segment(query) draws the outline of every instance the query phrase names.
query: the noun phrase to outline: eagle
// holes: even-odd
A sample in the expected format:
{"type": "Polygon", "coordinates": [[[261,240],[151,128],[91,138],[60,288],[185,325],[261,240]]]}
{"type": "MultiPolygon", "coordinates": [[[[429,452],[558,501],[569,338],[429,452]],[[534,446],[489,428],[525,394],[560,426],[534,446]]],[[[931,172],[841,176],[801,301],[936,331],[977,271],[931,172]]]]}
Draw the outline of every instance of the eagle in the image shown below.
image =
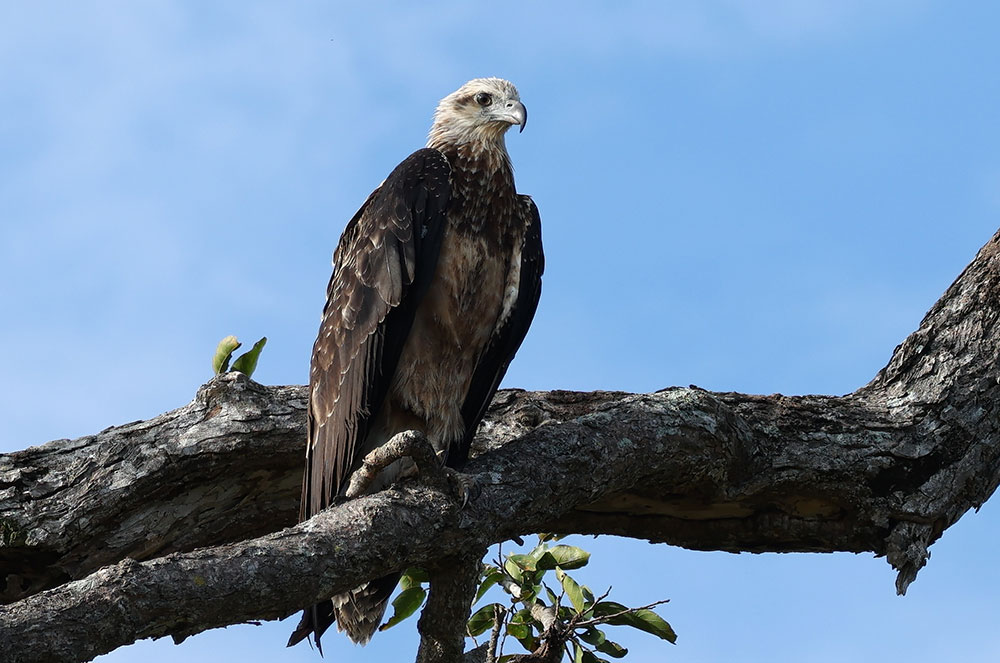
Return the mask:
{"type": "MultiPolygon", "coordinates": [[[[439,101],[426,146],[404,159],[370,195],[345,228],[336,249],[320,329],[312,352],[307,420],[308,437],[300,516],[303,521],[344,498],[352,474],[360,468],[366,455],[403,431],[414,430],[424,434],[446,466],[459,470],[467,461],[473,436],[532,321],[539,300],[544,263],[539,212],[531,197],[517,193],[504,135],[513,124],[524,130],[528,114],[513,83],[499,78],[475,78],[439,101]]],[[[379,625],[400,573],[393,573],[306,609],[288,644],[293,645],[312,634],[318,648],[324,631],[334,622],[356,643],[366,644],[379,625]]],[[[403,474],[412,472],[412,461],[403,458],[382,469],[366,492],[381,490],[403,474]]]]}

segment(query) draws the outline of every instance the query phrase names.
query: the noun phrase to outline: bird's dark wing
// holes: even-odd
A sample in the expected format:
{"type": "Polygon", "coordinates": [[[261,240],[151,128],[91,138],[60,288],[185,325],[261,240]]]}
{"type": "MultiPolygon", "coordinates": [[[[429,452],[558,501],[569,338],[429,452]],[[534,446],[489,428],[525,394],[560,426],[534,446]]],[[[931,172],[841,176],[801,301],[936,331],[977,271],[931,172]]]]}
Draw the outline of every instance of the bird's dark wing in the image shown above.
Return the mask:
{"type": "Polygon", "coordinates": [[[439,151],[424,148],[404,160],[372,194],[347,225],[334,255],[334,266],[320,328],[312,354],[308,411],[308,440],[301,512],[303,520],[321,511],[339,494],[355,460],[355,455],[387,393],[417,308],[433,276],[440,248],[450,190],[450,164],[439,151]]]}
{"type": "Polygon", "coordinates": [[[516,352],[522,343],[534,316],[541,293],[541,278],[544,268],[544,257],[542,247],[540,217],[536,206],[529,196],[518,195],[518,211],[524,222],[525,231],[520,251],[519,281],[517,297],[507,317],[499,321],[482,356],[477,364],[462,410],[465,427],[465,434],[458,448],[449,449],[448,464],[453,467],[461,467],[467,461],[470,447],[476,431],[516,352]]]}

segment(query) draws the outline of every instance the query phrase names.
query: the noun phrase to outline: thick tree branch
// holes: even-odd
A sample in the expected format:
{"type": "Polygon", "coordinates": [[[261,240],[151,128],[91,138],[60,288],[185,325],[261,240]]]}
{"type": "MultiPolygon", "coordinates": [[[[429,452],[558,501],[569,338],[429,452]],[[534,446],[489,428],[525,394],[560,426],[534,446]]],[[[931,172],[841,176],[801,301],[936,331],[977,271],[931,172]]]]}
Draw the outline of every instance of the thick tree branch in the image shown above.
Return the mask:
{"type": "Polygon", "coordinates": [[[482,565],[482,558],[486,551],[485,547],[462,551],[461,555],[447,559],[430,567],[430,589],[429,596],[418,623],[421,640],[416,659],[417,663],[454,663],[462,659],[467,632],[466,624],[470,614],[471,600],[475,595],[482,565]]]}
{"type": "Polygon", "coordinates": [[[0,603],[10,602],[127,558],[148,559],[175,551],[242,540],[278,530],[296,523],[303,460],[306,395],[303,387],[263,387],[234,372],[202,386],[191,404],[147,421],[134,422],[75,440],[60,440],[0,457],[0,603]]]}
{"type": "Polygon", "coordinates": [[[994,236],[870,384],[844,397],[753,396],[678,388],[647,394],[506,391],[498,395],[477,441],[477,456],[466,471],[478,473],[483,494],[463,511],[446,495],[412,483],[334,508],[297,527],[249,540],[292,524],[296,515],[304,421],[304,391],[298,387],[262,387],[235,373],[216,379],[202,388],[193,403],[171,413],[74,441],[61,441],[0,457],[0,599],[15,602],[0,610],[0,652],[16,641],[23,660],[80,660],[143,637],[188,633],[252,619],[272,619],[369,578],[533,531],[614,533],[700,549],[762,551],[874,551],[899,570],[897,588],[904,591],[926,561],[928,545],[970,508],[984,503],[1000,481],[998,362],[1000,355],[1000,242],[994,236]]]}

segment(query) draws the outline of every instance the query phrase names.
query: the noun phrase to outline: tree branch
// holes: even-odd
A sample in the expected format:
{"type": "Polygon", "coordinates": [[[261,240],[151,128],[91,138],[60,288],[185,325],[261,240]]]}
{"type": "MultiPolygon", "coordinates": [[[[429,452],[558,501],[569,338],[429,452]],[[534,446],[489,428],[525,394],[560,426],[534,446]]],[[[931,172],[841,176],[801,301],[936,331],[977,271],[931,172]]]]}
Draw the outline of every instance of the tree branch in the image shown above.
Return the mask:
{"type": "Polygon", "coordinates": [[[535,531],[619,534],[700,549],[739,551],[871,551],[884,556],[899,572],[897,587],[903,592],[927,559],[927,546],[969,509],[985,502],[1000,481],[998,363],[1000,352],[1000,241],[995,235],[870,384],[844,397],[757,396],[679,388],[644,394],[504,391],[498,395],[480,432],[469,473],[478,473],[483,495],[462,511],[449,496],[413,482],[339,506],[287,531],[296,516],[304,432],[304,388],[260,386],[235,373],[205,384],[191,405],[150,420],[0,456],[0,600],[13,603],[0,609],[0,651],[18,651],[19,660],[80,661],[145,636],[180,635],[254,619],[272,619],[373,577],[535,531]]]}
{"type": "Polygon", "coordinates": [[[421,640],[416,659],[417,663],[453,663],[462,659],[467,631],[466,627],[482,564],[481,560],[487,549],[483,547],[464,551],[458,556],[446,560],[429,568],[430,588],[429,596],[418,623],[421,640]]]}
{"type": "Polygon", "coordinates": [[[0,457],[0,603],[7,603],[87,574],[128,557],[143,560],[177,551],[232,542],[265,534],[296,523],[304,460],[305,389],[301,387],[263,387],[239,373],[228,373],[202,386],[191,404],[150,420],[131,423],[75,440],[60,440],[0,457]]]}

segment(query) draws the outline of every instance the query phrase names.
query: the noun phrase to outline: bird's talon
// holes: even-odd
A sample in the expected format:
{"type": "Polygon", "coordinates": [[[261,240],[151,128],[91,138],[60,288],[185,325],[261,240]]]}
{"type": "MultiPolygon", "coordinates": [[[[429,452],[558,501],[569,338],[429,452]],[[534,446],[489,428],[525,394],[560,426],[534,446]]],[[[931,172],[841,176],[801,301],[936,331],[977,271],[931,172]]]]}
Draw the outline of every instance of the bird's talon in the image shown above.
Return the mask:
{"type": "Polygon", "coordinates": [[[469,502],[478,499],[482,491],[481,487],[478,482],[475,475],[462,473],[450,468],[445,468],[448,479],[455,485],[457,497],[461,500],[461,508],[465,508],[469,502]]]}

